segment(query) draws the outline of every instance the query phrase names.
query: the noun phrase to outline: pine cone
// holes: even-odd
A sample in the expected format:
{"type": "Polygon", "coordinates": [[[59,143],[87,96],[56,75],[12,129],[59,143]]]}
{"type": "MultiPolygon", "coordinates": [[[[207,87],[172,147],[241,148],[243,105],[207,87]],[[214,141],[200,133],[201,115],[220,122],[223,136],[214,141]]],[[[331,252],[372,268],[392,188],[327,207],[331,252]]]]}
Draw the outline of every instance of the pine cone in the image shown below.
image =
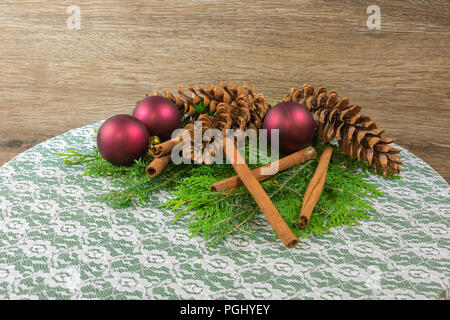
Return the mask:
{"type": "Polygon", "coordinates": [[[360,114],[362,107],[358,105],[349,105],[349,98],[338,99],[338,92],[334,90],[327,93],[327,88],[323,86],[314,91],[313,85],[305,84],[302,89],[292,88],[289,94],[285,95],[282,101],[294,101],[305,105],[311,112],[315,122],[318,135],[321,140],[329,142],[335,139],[338,141],[340,150],[352,158],[362,161],[366,161],[369,167],[374,167],[377,173],[382,173],[384,176],[397,174],[403,169],[399,166],[402,162],[397,154],[401,151],[391,146],[393,140],[382,136],[384,130],[378,129],[375,121],[372,121],[370,117],[360,114]]]}
{"type": "Polygon", "coordinates": [[[264,95],[260,94],[253,90],[249,90],[247,94],[242,95],[237,98],[236,103],[241,109],[246,109],[250,111],[250,117],[249,119],[250,123],[245,127],[248,128],[259,129],[262,125],[262,121],[269,110],[271,106],[268,104],[267,100],[264,95]]]}
{"type": "Polygon", "coordinates": [[[270,107],[263,95],[259,94],[256,94],[250,90],[248,94],[241,94],[236,100],[229,103],[221,103],[217,106],[215,115],[213,119],[215,120],[217,128],[223,131],[227,129],[240,129],[245,130],[249,128],[257,129],[261,127],[263,119],[270,107]]]}
{"type": "Polygon", "coordinates": [[[267,102],[263,95],[259,94],[254,90],[249,88],[245,82],[243,88],[232,83],[225,85],[222,81],[219,86],[212,84],[206,84],[204,88],[195,83],[195,88],[190,85],[188,87],[189,94],[184,91],[179,85],[178,88],[178,93],[176,96],[163,88],[163,93],[156,91],[151,94],[147,93],[147,96],[154,95],[166,97],[174,103],[178,108],[181,114],[188,114],[194,122],[200,114],[195,110],[195,106],[201,103],[207,108],[210,114],[214,114],[217,110],[218,104],[223,103],[231,104],[234,102],[236,103],[238,99],[243,100],[251,112],[251,118],[252,122],[257,124],[262,120],[261,115],[267,112],[268,106],[267,102]]]}
{"type": "MultiPolygon", "coordinates": [[[[231,109],[231,105],[226,103],[220,103],[217,107],[215,117],[214,115],[215,127],[216,128],[222,131],[222,134],[225,134],[226,129],[227,129],[231,128],[232,122],[231,109]]],[[[212,116],[211,119],[213,119],[212,116]]]]}
{"type": "MultiPolygon", "coordinates": [[[[196,90],[191,86],[187,87],[192,94],[190,98],[179,86],[177,98],[165,89],[163,94],[156,92],[152,95],[164,96],[174,102],[182,114],[187,113],[192,121],[196,120],[202,122],[202,133],[211,128],[220,129],[224,135],[227,129],[240,129],[245,130],[250,128],[257,129],[261,127],[263,119],[270,108],[270,106],[264,96],[251,89],[244,83],[243,88],[235,85],[231,83],[227,86],[221,81],[220,88],[211,84],[207,84],[205,89],[201,88],[197,83],[196,90]],[[214,115],[203,114],[198,113],[194,107],[200,103],[209,108],[209,113],[214,115]]],[[[194,135],[194,126],[191,122],[184,127],[190,132],[192,139],[194,135]]],[[[210,143],[203,143],[204,148],[210,143]]],[[[193,155],[194,158],[199,155],[193,155]]]]}
{"type": "Polygon", "coordinates": [[[212,128],[220,129],[224,135],[227,129],[241,129],[245,130],[250,128],[257,129],[261,127],[264,118],[270,107],[264,95],[257,93],[254,89],[250,89],[245,82],[242,87],[233,84],[225,85],[222,81],[219,86],[207,83],[204,89],[196,83],[195,89],[189,85],[190,96],[183,91],[178,85],[178,95],[175,96],[163,88],[163,93],[156,91],[151,95],[163,96],[172,101],[178,108],[181,114],[187,114],[192,122],[197,120],[202,122],[203,127],[203,131],[212,128]],[[215,114],[211,116],[198,112],[194,107],[201,103],[206,107],[209,114],[215,114]]]}

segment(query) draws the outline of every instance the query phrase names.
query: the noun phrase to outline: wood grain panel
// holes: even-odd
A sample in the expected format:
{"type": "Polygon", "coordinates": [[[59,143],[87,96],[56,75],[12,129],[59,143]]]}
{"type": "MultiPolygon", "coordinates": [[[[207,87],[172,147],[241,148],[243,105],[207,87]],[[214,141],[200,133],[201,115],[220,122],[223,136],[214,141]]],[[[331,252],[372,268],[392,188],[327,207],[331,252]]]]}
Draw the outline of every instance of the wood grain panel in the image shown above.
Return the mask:
{"type": "Polygon", "coordinates": [[[71,129],[101,120],[117,113],[131,113],[136,100],[142,98],[147,90],[165,88],[175,91],[177,84],[214,82],[221,80],[239,83],[245,81],[265,94],[271,101],[279,99],[292,87],[308,82],[316,86],[325,85],[364,107],[363,111],[373,117],[396,142],[422,158],[438,171],[446,180],[450,182],[450,136],[449,132],[450,106],[450,11],[448,1],[375,1],[381,9],[381,30],[370,30],[366,27],[367,9],[372,1],[186,1],[61,1],[1,0],[0,6],[0,164],[33,145],[71,129]],[[82,17],[80,30],[68,30],[66,8],[73,4],[80,6],[82,17]]]}

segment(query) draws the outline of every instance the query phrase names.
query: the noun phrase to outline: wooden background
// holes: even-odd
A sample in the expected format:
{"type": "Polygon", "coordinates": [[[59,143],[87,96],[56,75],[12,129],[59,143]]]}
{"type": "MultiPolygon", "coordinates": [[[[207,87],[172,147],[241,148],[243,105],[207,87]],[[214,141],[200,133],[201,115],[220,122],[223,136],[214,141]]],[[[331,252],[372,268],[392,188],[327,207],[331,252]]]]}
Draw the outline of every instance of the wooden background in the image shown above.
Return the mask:
{"type": "Polygon", "coordinates": [[[117,0],[89,1],[74,0],[64,1],[0,0],[0,165],[31,146],[68,130],[102,120],[117,113],[131,113],[136,100],[141,99],[148,90],[167,88],[173,92],[178,84],[230,81],[241,83],[245,80],[249,85],[266,94],[270,101],[279,99],[292,87],[308,83],[328,86],[364,106],[364,113],[372,116],[389,136],[434,167],[446,180],[450,182],[450,125],[450,6],[448,0],[436,1],[417,0],[401,1],[217,1],[213,0],[181,1],[121,1],[117,0]],[[370,30],[366,27],[367,7],[376,3],[381,9],[381,30],[370,30]],[[69,14],[65,11],[72,4],[81,8],[81,30],[68,30],[66,23],[69,14]]]}

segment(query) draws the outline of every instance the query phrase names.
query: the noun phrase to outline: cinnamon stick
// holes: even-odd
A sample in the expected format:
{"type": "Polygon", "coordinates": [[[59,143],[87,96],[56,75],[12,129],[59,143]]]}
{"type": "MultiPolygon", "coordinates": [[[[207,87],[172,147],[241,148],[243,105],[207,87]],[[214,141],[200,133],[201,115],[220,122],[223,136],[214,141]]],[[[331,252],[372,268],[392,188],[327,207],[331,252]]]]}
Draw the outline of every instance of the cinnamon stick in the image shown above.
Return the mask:
{"type": "Polygon", "coordinates": [[[180,139],[171,139],[159,144],[154,145],[151,149],[151,151],[155,158],[164,157],[162,156],[170,155],[173,148],[179,143],[180,143],[180,139]]]}
{"type": "Polygon", "coordinates": [[[268,196],[243,159],[236,147],[233,140],[229,138],[225,138],[225,152],[226,156],[230,161],[238,176],[250,193],[256,202],[275,232],[286,247],[291,248],[298,244],[299,241],[290,229],[268,196]]]}
{"type": "Polygon", "coordinates": [[[170,154],[157,158],[155,158],[148,166],[145,171],[146,171],[147,176],[151,177],[155,177],[161,173],[171,160],[171,155],[170,154]]]}
{"type": "Polygon", "coordinates": [[[332,155],[333,149],[331,146],[327,146],[320,156],[318,165],[314,174],[308,186],[304,196],[303,201],[302,207],[299,219],[299,227],[304,230],[308,225],[313,210],[323,190],[326,178],[329,163],[332,155]]]}
{"type": "MultiPolygon", "coordinates": [[[[151,148],[151,152],[152,152],[155,158],[161,157],[166,155],[171,154],[172,149],[177,145],[183,140],[182,136],[179,137],[174,139],[168,140],[162,143],[155,145],[151,148]]],[[[191,139],[194,139],[194,126],[191,122],[184,127],[185,130],[187,130],[191,137],[191,139]]]]}
{"type": "MultiPolygon", "coordinates": [[[[280,172],[311,159],[313,159],[316,155],[316,150],[312,147],[308,147],[306,148],[291,154],[277,161],[278,163],[278,172],[280,172]]],[[[210,190],[213,191],[217,191],[234,190],[238,188],[244,186],[238,175],[217,182],[211,185],[210,190]]],[[[253,175],[258,181],[262,181],[267,179],[274,175],[262,175],[261,173],[262,169],[269,168],[277,162],[275,162],[270,164],[257,168],[251,171],[253,175]]]]}

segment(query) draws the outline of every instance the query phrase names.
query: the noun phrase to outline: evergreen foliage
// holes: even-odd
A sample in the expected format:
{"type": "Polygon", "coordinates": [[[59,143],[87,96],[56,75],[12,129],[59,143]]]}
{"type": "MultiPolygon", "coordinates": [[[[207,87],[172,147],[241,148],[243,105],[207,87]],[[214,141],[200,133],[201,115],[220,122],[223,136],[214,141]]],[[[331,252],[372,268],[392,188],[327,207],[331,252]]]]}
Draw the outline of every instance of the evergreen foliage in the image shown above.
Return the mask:
{"type": "MultiPolygon", "coordinates": [[[[168,190],[174,197],[162,205],[174,211],[174,224],[182,217],[193,237],[201,234],[211,245],[223,239],[228,235],[238,231],[248,233],[253,231],[252,222],[256,215],[262,214],[248,191],[244,188],[229,192],[210,192],[211,183],[236,175],[231,165],[227,164],[199,165],[175,165],[170,163],[159,177],[150,178],[145,175],[145,169],[151,159],[147,156],[136,161],[133,165],[126,167],[117,167],[104,160],[95,147],[93,153],[85,154],[70,149],[67,153],[58,154],[68,165],[84,165],[84,175],[111,179],[114,188],[99,196],[99,200],[115,208],[122,208],[132,206],[146,206],[151,195],[161,190],[168,190]]],[[[287,223],[298,237],[305,237],[309,234],[323,234],[331,231],[331,228],[346,225],[358,225],[360,220],[367,219],[374,210],[369,199],[382,195],[375,185],[364,178],[374,172],[364,164],[348,157],[335,148],[328,170],[325,186],[312,215],[308,228],[304,230],[298,229],[298,222],[303,196],[317,166],[319,156],[313,159],[284,171],[263,182],[262,185],[287,223]]],[[[315,140],[313,145],[319,155],[325,147],[325,143],[315,140]]],[[[253,169],[268,162],[267,158],[258,156],[258,163],[249,167],[253,169]]],[[[245,153],[247,159],[252,150],[247,146],[240,152],[245,153]]]]}

